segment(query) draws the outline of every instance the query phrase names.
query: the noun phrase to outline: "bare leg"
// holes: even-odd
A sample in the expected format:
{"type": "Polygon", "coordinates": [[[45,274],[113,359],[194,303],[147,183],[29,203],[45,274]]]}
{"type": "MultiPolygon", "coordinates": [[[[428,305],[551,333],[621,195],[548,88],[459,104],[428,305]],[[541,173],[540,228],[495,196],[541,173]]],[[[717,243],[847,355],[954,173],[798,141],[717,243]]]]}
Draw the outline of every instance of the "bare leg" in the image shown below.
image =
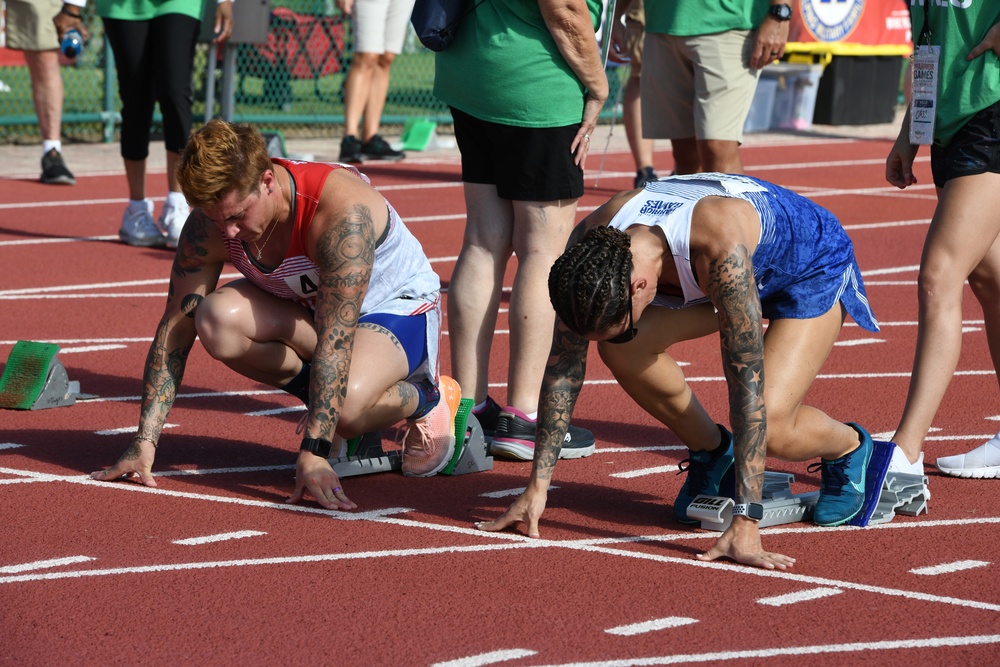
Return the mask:
{"type": "Polygon", "coordinates": [[[345,113],[345,134],[358,137],[362,116],[366,115],[366,108],[371,94],[372,82],[376,71],[379,54],[371,53],[355,53],[344,85],[345,113]]]}
{"type": "Polygon", "coordinates": [[[146,195],[146,185],[145,181],[146,173],[146,160],[135,160],[123,159],[130,199],[137,201],[145,199],[146,195]]]}
{"type": "Polygon", "coordinates": [[[498,198],[494,185],[465,183],[464,187],[466,206],[468,213],[463,243],[448,289],[447,309],[449,338],[453,376],[462,388],[463,398],[473,398],[478,404],[486,399],[490,353],[501,295],[504,274],[513,250],[514,211],[510,201],[498,198]]]}
{"type": "Polygon", "coordinates": [[[384,53],[379,55],[372,71],[367,101],[365,107],[362,134],[361,138],[362,142],[366,142],[379,132],[381,116],[384,108],[390,79],[390,71],[395,57],[394,53],[384,53]]]}
{"type": "Polygon", "coordinates": [[[739,143],[735,141],[711,140],[698,140],[698,149],[703,170],[707,172],[735,173],[740,174],[745,173],[739,151],[739,143]]]}
{"type": "Polygon", "coordinates": [[[59,140],[61,135],[61,119],[64,97],[64,90],[57,50],[48,50],[44,51],[23,51],[30,75],[33,100],[41,134],[43,140],[59,140]]]}
{"type": "Polygon", "coordinates": [[[654,140],[643,138],[641,119],[640,79],[638,70],[633,69],[626,83],[623,99],[623,118],[626,134],[637,171],[641,171],[647,167],[653,167],[654,140]]]}
{"type": "MultiPolygon", "coordinates": [[[[962,327],[962,297],[964,282],[987,256],[987,251],[995,245],[1000,228],[1000,175],[988,173],[952,179],[939,194],[939,201],[925,242],[918,284],[919,313],[917,342],[913,370],[905,407],[893,440],[911,462],[916,461],[922,449],[924,440],[957,365],[961,347],[962,327]]],[[[995,277],[995,260],[991,254],[976,289],[986,296],[989,292],[985,285],[991,273],[995,277]]],[[[995,302],[989,308],[991,353],[996,360],[996,306],[995,302]]]]}
{"type": "Polygon", "coordinates": [[[510,353],[508,371],[508,404],[527,414],[536,412],[542,379],[552,342],[552,336],[556,317],[548,295],[548,274],[555,261],[563,252],[575,222],[576,200],[548,202],[513,202],[514,212],[513,247],[518,259],[518,266],[512,289],[509,317],[510,337],[510,353]]]}

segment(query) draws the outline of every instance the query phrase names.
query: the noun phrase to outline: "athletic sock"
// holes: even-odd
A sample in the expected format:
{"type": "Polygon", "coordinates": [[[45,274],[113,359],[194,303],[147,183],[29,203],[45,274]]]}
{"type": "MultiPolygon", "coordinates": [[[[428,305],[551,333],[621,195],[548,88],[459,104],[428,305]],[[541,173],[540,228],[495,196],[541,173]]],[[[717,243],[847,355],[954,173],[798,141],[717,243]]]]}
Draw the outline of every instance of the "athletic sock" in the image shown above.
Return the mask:
{"type": "Polygon", "coordinates": [[[309,363],[303,362],[302,368],[295,377],[280,389],[300,399],[305,405],[309,406],[309,395],[310,373],[311,367],[309,363]]]}
{"type": "Polygon", "coordinates": [[[417,390],[419,399],[418,407],[407,419],[415,420],[425,416],[439,403],[440,397],[440,389],[429,379],[426,378],[416,383],[409,383],[417,390]]]}

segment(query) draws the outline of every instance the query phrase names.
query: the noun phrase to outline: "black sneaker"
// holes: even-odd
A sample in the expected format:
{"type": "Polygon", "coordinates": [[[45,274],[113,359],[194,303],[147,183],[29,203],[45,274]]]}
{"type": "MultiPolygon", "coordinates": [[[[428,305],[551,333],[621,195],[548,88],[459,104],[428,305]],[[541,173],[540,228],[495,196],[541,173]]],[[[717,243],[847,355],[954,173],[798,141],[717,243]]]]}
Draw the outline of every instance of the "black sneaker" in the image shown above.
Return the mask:
{"type": "Polygon", "coordinates": [[[495,434],[499,417],[502,409],[490,396],[487,396],[486,402],[487,404],[482,411],[471,413],[475,416],[481,427],[487,444],[491,441],[495,434]]]}
{"type": "Polygon", "coordinates": [[[362,145],[358,138],[352,135],[345,135],[342,140],[340,150],[339,162],[344,163],[360,163],[364,160],[361,151],[362,145]]]}
{"type": "Polygon", "coordinates": [[[59,151],[53,148],[44,154],[41,161],[42,171],[40,178],[41,183],[52,184],[75,185],[76,181],[73,175],[66,166],[64,161],[59,151]]]}
{"type": "MultiPolygon", "coordinates": [[[[533,460],[536,422],[517,410],[509,406],[500,411],[495,432],[490,445],[490,453],[495,456],[499,455],[508,458],[529,461],[533,460]]],[[[596,451],[594,435],[588,430],[570,425],[559,455],[559,459],[572,459],[590,456],[596,451]]]]}
{"type": "Polygon", "coordinates": [[[360,152],[365,159],[375,160],[396,161],[402,160],[406,154],[402,151],[394,150],[380,135],[376,134],[371,137],[368,141],[361,145],[360,152]]]}
{"type": "Polygon", "coordinates": [[[651,181],[657,180],[658,177],[652,166],[648,166],[638,171],[634,180],[634,189],[643,188],[645,184],[651,181]]]}

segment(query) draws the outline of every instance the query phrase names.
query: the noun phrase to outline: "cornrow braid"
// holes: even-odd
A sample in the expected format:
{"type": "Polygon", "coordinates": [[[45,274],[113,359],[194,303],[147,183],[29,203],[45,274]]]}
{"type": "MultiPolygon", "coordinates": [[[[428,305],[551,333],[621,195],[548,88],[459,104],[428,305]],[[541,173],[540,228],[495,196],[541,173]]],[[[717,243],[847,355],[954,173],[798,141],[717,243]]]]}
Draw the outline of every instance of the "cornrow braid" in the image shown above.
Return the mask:
{"type": "Polygon", "coordinates": [[[581,336],[604,331],[624,320],[627,314],[633,265],[629,236],[621,230],[600,226],[592,229],[577,243],[566,250],[554,263],[548,278],[550,299],[558,317],[571,330],[581,336]]]}

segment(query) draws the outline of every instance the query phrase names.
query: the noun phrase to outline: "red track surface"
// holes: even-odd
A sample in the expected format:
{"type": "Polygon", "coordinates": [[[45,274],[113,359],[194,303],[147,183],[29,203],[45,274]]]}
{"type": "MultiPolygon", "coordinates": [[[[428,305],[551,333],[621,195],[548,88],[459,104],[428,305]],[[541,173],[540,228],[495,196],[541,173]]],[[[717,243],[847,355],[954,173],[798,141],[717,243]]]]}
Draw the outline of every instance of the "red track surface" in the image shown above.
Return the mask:
{"type": "MultiPolygon", "coordinates": [[[[995,664],[1000,635],[1000,566],[996,561],[1000,500],[996,482],[947,478],[928,467],[933,495],[930,514],[866,529],[822,529],[803,522],[764,530],[766,547],[799,558],[785,574],[694,560],[717,533],[686,529],[670,519],[669,507],[683,478],[672,473],[684,454],[675,436],[642,414],[614,383],[594,353],[575,420],[596,434],[599,448],[593,457],[560,463],[538,541],[513,532],[492,535],[475,530],[472,521],[497,517],[525,483],[530,465],[497,460],[491,472],[414,480],[390,473],[348,478],[343,484],[360,509],[347,515],[282,503],[292,489],[296,413],[251,415],[295,406],[293,399],[235,375],[196,347],[156,459],[159,489],[90,481],[86,474],[116,461],[135,423],[142,365],[165,295],[170,253],[126,247],[113,240],[125,196],[123,177],[81,177],[76,188],[53,188],[26,181],[0,180],[0,360],[18,339],[57,341],[70,376],[100,400],[39,412],[0,411],[0,501],[5,509],[0,548],[0,660],[8,664],[207,664],[453,665],[680,664],[738,660],[737,664],[995,664]],[[931,576],[914,569],[971,560],[970,569],[931,576]],[[233,533],[230,539],[187,544],[178,541],[233,533]],[[626,633],[613,628],[674,618],[626,633]]],[[[915,341],[915,269],[935,198],[927,164],[920,162],[921,185],[902,193],[883,183],[886,142],[817,141],[743,148],[748,171],[808,195],[840,216],[854,241],[882,333],[873,336],[849,322],[808,399],[837,418],[891,434],[902,408],[915,341]]],[[[460,244],[464,209],[457,162],[412,160],[365,168],[409,223],[447,285],[460,244]]],[[[963,355],[925,451],[927,460],[973,448],[997,431],[997,388],[977,306],[968,293],[963,355]]],[[[727,413],[716,338],[685,344],[677,353],[707,408],[721,420],[727,413]]],[[[599,157],[594,155],[581,215],[632,183],[630,156],[610,153],[598,188],[592,187],[599,157]]],[[[819,480],[801,465],[769,460],[769,469],[795,473],[795,492],[814,490],[819,480]]],[[[493,380],[505,378],[507,336],[497,332],[493,380]]],[[[501,383],[491,390],[501,402],[506,392],[501,383]]]]}

